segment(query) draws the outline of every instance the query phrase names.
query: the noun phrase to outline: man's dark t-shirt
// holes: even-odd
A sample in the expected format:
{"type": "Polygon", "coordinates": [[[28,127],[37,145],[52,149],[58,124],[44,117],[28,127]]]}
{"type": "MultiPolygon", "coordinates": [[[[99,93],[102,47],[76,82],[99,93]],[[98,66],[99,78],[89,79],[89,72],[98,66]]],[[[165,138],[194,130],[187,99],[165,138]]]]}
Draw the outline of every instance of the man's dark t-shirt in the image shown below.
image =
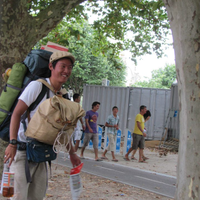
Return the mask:
{"type": "MultiPolygon", "coordinates": [[[[85,119],[88,119],[88,122],[90,126],[93,131],[93,133],[97,133],[97,123],[98,113],[91,110],[89,111],[87,111],[86,114],[85,119]]],[[[88,133],[90,132],[86,124],[86,128],[85,132],[88,133]]]]}

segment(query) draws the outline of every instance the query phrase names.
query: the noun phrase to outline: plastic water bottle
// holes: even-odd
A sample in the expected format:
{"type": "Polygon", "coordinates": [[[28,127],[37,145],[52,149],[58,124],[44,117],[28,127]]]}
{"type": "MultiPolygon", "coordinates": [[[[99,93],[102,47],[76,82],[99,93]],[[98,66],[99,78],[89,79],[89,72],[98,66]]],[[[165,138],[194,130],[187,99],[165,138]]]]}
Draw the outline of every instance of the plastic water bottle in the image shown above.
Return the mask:
{"type": "Polygon", "coordinates": [[[1,188],[1,192],[4,197],[13,197],[14,193],[14,173],[10,172],[9,163],[9,159],[4,165],[3,173],[2,178],[1,188]]]}
{"type": "Polygon", "coordinates": [[[73,200],[78,200],[79,197],[82,191],[82,184],[80,174],[81,170],[83,166],[83,163],[80,164],[80,165],[72,169],[71,168],[70,175],[70,185],[72,197],[73,200]]]}

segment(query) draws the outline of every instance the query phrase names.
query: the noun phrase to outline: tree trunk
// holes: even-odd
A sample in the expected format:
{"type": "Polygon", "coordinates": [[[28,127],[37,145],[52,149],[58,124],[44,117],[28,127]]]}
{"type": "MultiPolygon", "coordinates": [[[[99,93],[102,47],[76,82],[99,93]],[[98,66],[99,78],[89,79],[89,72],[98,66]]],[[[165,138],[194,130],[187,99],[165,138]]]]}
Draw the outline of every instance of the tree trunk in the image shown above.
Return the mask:
{"type": "Polygon", "coordinates": [[[163,0],[167,9],[173,36],[175,53],[179,95],[180,119],[180,136],[179,155],[177,173],[177,190],[175,199],[180,200],[200,200],[200,163],[199,165],[200,157],[200,132],[199,128],[200,120],[200,48],[200,0],[163,0]]]}
{"type": "MultiPolygon", "coordinates": [[[[32,16],[28,7],[27,1],[21,0],[0,0],[0,36],[1,37],[0,44],[0,76],[6,68],[10,67],[17,62],[22,62],[26,56],[38,41],[47,35],[51,30],[57,26],[57,25],[70,10],[74,8],[85,0],[60,0],[52,1],[49,6],[39,12],[36,16],[32,16]]],[[[2,86],[2,77],[0,80],[0,86],[2,86]]]]}

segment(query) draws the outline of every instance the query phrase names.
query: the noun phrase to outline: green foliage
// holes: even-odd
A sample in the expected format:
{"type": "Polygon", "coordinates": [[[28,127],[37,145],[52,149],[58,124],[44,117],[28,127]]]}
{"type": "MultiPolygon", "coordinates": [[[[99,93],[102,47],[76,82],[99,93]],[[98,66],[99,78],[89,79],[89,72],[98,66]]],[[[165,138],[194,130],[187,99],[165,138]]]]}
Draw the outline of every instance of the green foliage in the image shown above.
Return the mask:
{"type": "MultiPolygon", "coordinates": [[[[136,62],[136,57],[146,54],[150,54],[154,51],[160,58],[163,54],[163,48],[167,43],[167,36],[169,33],[169,24],[166,10],[164,6],[163,0],[114,0],[103,0],[105,1],[90,0],[71,9],[71,11],[67,13],[66,20],[70,20],[79,21],[83,19],[87,20],[92,12],[92,16],[94,19],[92,23],[93,28],[98,32],[98,37],[95,38],[99,44],[103,37],[111,38],[114,42],[107,45],[101,47],[106,51],[111,48],[113,48],[114,54],[119,54],[121,50],[128,50],[132,52],[132,60],[136,62]]],[[[27,5],[28,7],[28,11],[31,15],[36,16],[40,14],[40,12],[46,9],[48,13],[50,7],[56,0],[29,0],[27,5]]]]}
{"type": "Polygon", "coordinates": [[[105,36],[101,35],[88,24],[86,20],[81,19],[77,21],[72,19],[68,21],[65,18],[56,28],[49,33],[47,37],[46,37],[37,44],[38,49],[42,44],[46,44],[48,40],[67,47],[68,47],[70,52],[75,56],[76,62],[71,76],[66,84],[67,87],[73,89],[73,91],[82,94],[84,84],[101,85],[102,79],[106,78],[110,81],[110,85],[117,86],[125,86],[125,66],[117,55],[115,55],[112,48],[105,50],[104,46],[111,45],[105,36]],[[100,42],[95,39],[97,38],[101,38],[100,42]]]}
{"type": "Polygon", "coordinates": [[[147,53],[150,54],[153,50],[160,58],[163,54],[162,47],[166,42],[166,36],[168,35],[169,25],[166,11],[162,0],[114,0],[108,0],[104,1],[88,1],[85,7],[100,17],[93,22],[93,27],[101,33],[108,37],[118,41],[117,46],[120,50],[130,50],[132,53],[134,59],[137,56],[143,55],[147,53]]]}
{"type": "Polygon", "coordinates": [[[154,88],[158,88],[169,89],[174,81],[176,80],[176,72],[175,65],[165,65],[167,66],[163,69],[161,68],[157,70],[153,70],[152,73],[152,79],[151,79],[147,81],[143,81],[137,82],[131,86],[135,87],[139,87],[154,88]]]}

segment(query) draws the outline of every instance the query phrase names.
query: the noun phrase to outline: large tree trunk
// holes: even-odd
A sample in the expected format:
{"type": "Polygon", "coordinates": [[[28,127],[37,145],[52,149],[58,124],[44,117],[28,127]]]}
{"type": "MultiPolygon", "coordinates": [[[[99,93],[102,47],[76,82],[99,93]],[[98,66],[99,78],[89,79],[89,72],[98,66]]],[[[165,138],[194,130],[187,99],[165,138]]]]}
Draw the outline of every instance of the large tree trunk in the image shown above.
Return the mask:
{"type": "MultiPolygon", "coordinates": [[[[0,0],[0,38],[1,36],[0,45],[0,76],[5,68],[11,67],[14,63],[23,61],[25,57],[38,41],[48,34],[63,18],[69,11],[77,5],[85,0],[60,0],[52,1],[50,5],[43,10],[39,12],[37,16],[30,15],[30,11],[27,4],[32,1],[24,0],[0,0]]],[[[0,85],[3,85],[1,80],[0,85]]]]}
{"type": "Polygon", "coordinates": [[[200,148],[200,72],[200,0],[164,0],[167,10],[173,35],[175,54],[179,93],[180,117],[180,138],[179,155],[177,173],[177,185],[176,200],[199,200],[200,198],[200,148]]]}

